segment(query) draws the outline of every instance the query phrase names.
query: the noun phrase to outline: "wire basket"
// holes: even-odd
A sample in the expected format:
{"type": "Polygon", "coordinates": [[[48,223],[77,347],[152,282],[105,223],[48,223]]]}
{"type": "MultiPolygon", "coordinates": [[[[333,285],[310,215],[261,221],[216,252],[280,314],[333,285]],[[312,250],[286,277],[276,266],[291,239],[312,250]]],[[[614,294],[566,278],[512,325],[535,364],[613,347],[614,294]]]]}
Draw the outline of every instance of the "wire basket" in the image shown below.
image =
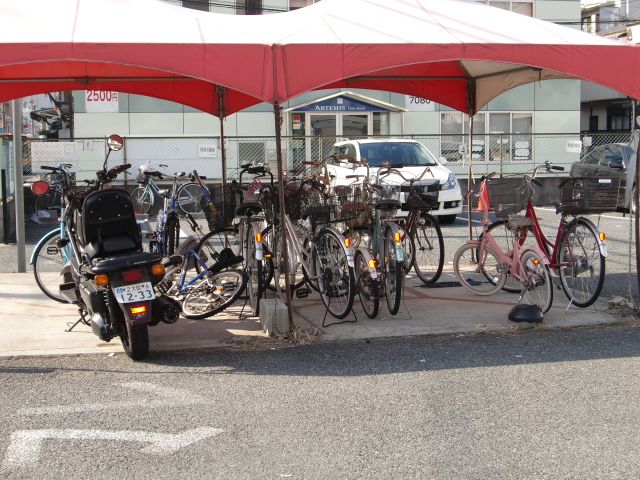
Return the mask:
{"type": "Polygon", "coordinates": [[[620,189],[620,178],[582,177],[569,178],[560,184],[561,210],[563,214],[581,214],[613,212],[617,208],[620,189]]]}
{"type": "Polygon", "coordinates": [[[487,184],[490,198],[490,206],[494,209],[497,219],[508,219],[510,215],[515,215],[524,210],[525,210],[529,199],[534,194],[533,187],[528,183],[516,186],[504,181],[497,180],[487,184]]]}
{"type": "Polygon", "coordinates": [[[401,192],[407,193],[401,208],[404,211],[416,209],[427,210],[437,209],[439,206],[439,198],[440,184],[439,180],[430,180],[413,183],[413,185],[407,184],[401,186],[401,192]]]}
{"type": "Polygon", "coordinates": [[[210,206],[206,198],[202,196],[201,204],[208,226],[211,231],[228,226],[232,224],[235,216],[236,200],[236,195],[234,195],[229,185],[223,188],[222,184],[208,188],[212,202],[210,206]]]}

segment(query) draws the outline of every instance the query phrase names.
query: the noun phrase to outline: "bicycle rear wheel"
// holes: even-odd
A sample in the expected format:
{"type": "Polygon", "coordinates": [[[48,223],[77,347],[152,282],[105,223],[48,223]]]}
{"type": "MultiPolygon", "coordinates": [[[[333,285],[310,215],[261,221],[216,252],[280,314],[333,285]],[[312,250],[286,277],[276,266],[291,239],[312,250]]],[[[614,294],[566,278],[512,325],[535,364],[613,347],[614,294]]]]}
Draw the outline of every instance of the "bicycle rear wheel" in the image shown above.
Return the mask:
{"type": "Polygon", "coordinates": [[[187,319],[203,319],[214,315],[222,311],[235,302],[246,286],[246,278],[242,271],[235,270],[227,270],[214,274],[206,275],[192,286],[189,287],[185,296],[182,301],[182,311],[187,319]]]}
{"type": "Polygon", "coordinates": [[[539,254],[531,250],[527,250],[521,255],[520,260],[522,268],[522,275],[526,282],[525,287],[525,297],[530,304],[538,305],[544,314],[548,311],[552,303],[553,295],[552,281],[547,267],[543,262],[539,254]]]}
{"type": "Polygon", "coordinates": [[[379,310],[379,289],[378,280],[372,279],[369,270],[365,256],[361,251],[356,251],[354,260],[355,268],[354,266],[358,292],[363,309],[366,315],[370,318],[375,318],[379,310]]]}
{"type": "Polygon", "coordinates": [[[560,268],[559,274],[564,292],[574,305],[584,308],[593,304],[600,294],[603,287],[605,276],[605,258],[599,250],[599,233],[581,217],[571,221],[561,240],[558,251],[558,264],[569,264],[560,268]]]}
{"type": "Polygon", "coordinates": [[[393,237],[393,228],[387,227],[385,231],[385,235],[383,241],[383,252],[384,260],[381,264],[385,293],[388,309],[392,315],[396,315],[399,309],[402,294],[402,290],[404,275],[404,262],[398,260],[396,253],[396,243],[393,237]]]}
{"type": "Polygon", "coordinates": [[[131,196],[135,214],[146,214],[150,211],[153,204],[153,193],[150,188],[146,187],[138,187],[132,191],[131,196]]]}
{"type": "Polygon", "coordinates": [[[54,230],[43,237],[33,254],[33,269],[36,282],[38,286],[44,294],[53,300],[62,303],[70,303],[59,291],[60,284],[65,283],[65,278],[61,275],[61,271],[65,263],[62,254],[62,250],[56,246],[56,242],[61,238],[59,230],[54,230]]]}
{"type": "MultiPolygon", "coordinates": [[[[203,194],[202,187],[197,183],[191,182],[183,185],[179,188],[176,195],[178,207],[185,213],[190,213],[190,214],[202,212],[202,202],[203,194]]],[[[209,193],[208,188],[206,193],[209,193]]]]}
{"type": "Polygon", "coordinates": [[[469,243],[461,246],[457,251],[454,256],[453,264],[454,272],[461,285],[471,292],[480,295],[491,295],[501,290],[506,280],[506,272],[498,267],[499,263],[498,256],[494,251],[487,247],[484,248],[482,258],[478,259],[478,244],[473,243],[469,243]]]}
{"type": "Polygon", "coordinates": [[[314,277],[319,277],[318,284],[321,298],[328,312],[337,319],[344,319],[352,309],[355,295],[355,275],[353,267],[349,266],[347,256],[344,249],[342,239],[330,229],[324,229],[319,232],[315,240],[316,247],[314,251],[315,259],[312,263],[315,269],[314,277]]]}
{"type": "Polygon", "coordinates": [[[421,216],[421,222],[417,227],[414,236],[414,254],[415,256],[414,269],[420,280],[426,284],[431,284],[437,282],[442,272],[444,260],[444,241],[440,227],[436,219],[430,214],[423,213],[421,216]]]}
{"type": "Polygon", "coordinates": [[[61,211],[62,205],[62,198],[60,192],[55,189],[50,187],[48,191],[44,194],[36,196],[34,200],[34,211],[45,211],[52,210],[61,211]]]}

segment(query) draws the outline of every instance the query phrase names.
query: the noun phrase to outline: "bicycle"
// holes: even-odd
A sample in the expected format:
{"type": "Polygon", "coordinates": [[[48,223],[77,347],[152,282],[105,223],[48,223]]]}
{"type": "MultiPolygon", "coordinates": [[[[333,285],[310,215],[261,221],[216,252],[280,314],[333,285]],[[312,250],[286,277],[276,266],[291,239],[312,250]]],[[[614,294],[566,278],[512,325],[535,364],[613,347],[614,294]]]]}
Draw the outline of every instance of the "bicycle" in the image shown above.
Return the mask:
{"type": "Polygon", "coordinates": [[[401,230],[394,218],[395,212],[403,206],[399,199],[400,186],[381,183],[381,179],[390,174],[399,172],[385,164],[377,170],[375,183],[370,180],[368,164],[348,158],[349,162],[367,166],[367,175],[349,175],[345,178],[363,179],[361,191],[352,186],[355,195],[353,204],[347,204],[346,207],[359,213],[358,221],[347,224],[347,235],[354,238],[356,245],[356,251],[354,259],[359,296],[366,315],[371,318],[375,318],[379,310],[379,298],[384,296],[390,313],[395,316],[399,310],[406,271],[409,269],[409,259],[404,250],[401,230]]]}
{"type": "Polygon", "coordinates": [[[401,171],[395,171],[407,184],[401,185],[400,191],[407,194],[405,200],[402,204],[401,209],[410,212],[404,220],[399,221],[404,249],[409,261],[408,272],[412,267],[421,281],[426,284],[436,283],[442,272],[444,260],[444,241],[438,221],[428,212],[439,206],[439,194],[440,184],[439,180],[421,181],[426,172],[431,172],[430,167],[426,167],[422,174],[416,178],[406,178],[401,171]]]}
{"type": "Polygon", "coordinates": [[[483,209],[481,220],[483,232],[480,240],[469,240],[458,249],[454,255],[453,266],[454,272],[461,285],[471,292],[480,295],[491,295],[503,289],[508,273],[523,285],[519,303],[524,296],[530,304],[538,305],[544,314],[550,309],[553,298],[553,290],[548,267],[549,261],[545,253],[537,247],[525,247],[520,250],[519,236],[523,228],[532,224],[531,219],[513,216],[508,221],[508,228],[514,231],[515,239],[512,250],[504,252],[489,231],[489,207],[483,195],[488,180],[494,176],[496,172],[481,177],[478,190],[470,190],[465,196],[466,200],[472,194],[478,196],[483,209]]]}
{"type": "Polygon", "coordinates": [[[185,318],[197,320],[210,317],[224,310],[235,302],[246,286],[246,277],[242,271],[230,268],[242,262],[243,258],[234,254],[230,249],[222,250],[214,264],[210,266],[200,257],[195,249],[189,249],[184,255],[178,254],[169,257],[165,263],[167,270],[164,278],[156,287],[159,292],[170,297],[179,303],[183,314],[185,318]],[[187,280],[187,273],[191,262],[199,266],[198,273],[194,277],[187,280]]]}
{"type": "MultiPolygon", "coordinates": [[[[607,256],[604,232],[600,232],[594,223],[582,215],[591,213],[595,214],[615,211],[619,188],[619,179],[609,179],[597,177],[579,178],[569,178],[560,184],[561,204],[556,205],[556,212],[561,214],[554,242],[543,233],[533,205],[534,185],[543,185],[535,178],[539,169],[563,171],[564,167],[552,166],[549,161],[535,167],[531,176],[523,175],[524,182],[519,191],[518,211],[525,210],[525,216],[532,224],[521,227],[518,238],[521,246],[526,241],[532,242],[547,255],[550,261],[549,267],[553,273],[559,276],[562,288],[571,304],[584,308],[593,304],[602,290],[605,277],[605,260],[607,256]]],[[[507,220],[502,218],[489,226],[488,230],[495,236],[497,231],[509,242],[513,242],[512,235],[503,233],[507,220]]],[[[502,216],[513,209],[512,201],[502,203],[499,195],[493,194],[497,216],[502,216]]]]}
{"type": "MultiPolygon", "coordinates": [[[[163,208],[158,214],[156,220],[156,227],[155,232],[146,236],[151,240],[149,243],[149,251],[167,257],[173,255],[179,244],[180,234],[180,230],[179,215],[176,210],[177,200],[177,190],[178,180],[186,175],[183,171],[172,177],[172,188],[157,191],[163,199],[163,208]]],[[[159,172],[148,172],[144,172],[145,176],[164,178],[163,174],[159,172]]]]}
{"type": "MultiPolygon", "coordinates": [[[[68,216],[64,214],[67,207],[67,196],[74,187],[67,173],[68,165],[63,164],[57,167],[42,166],[41,169],[51,171],[45,177],[51,176],[57,179],[56,192],[60,199],[60,226],[56,229],[43,236],[36,246],[30,258],[30,263],[33,267],[34,275],[37,285],[46,296],[60,303],[69,303],[68,299],[60,293],[59,286],[71,280],[62,271],[65,264],[73,257],[70,242],[66,242],[67,238],[67,229],[68,216]]],[[[45,181],[37,181],[31,187],[36,196],[45,195],[52,191],[45,181]]],[[[94,182],[87,182],[88,186],[94,182]]]]}
{"type": "MultiPolygon", "coordinates": [[[[46,192],[36,195],[34,199],[34,212],[45,210],[52,210],[61,211],[63,199],[67,181],[70,187],[73,183],[74,179],[67,171],[71,169],[73,165],[68,163],[62,163],[49,173],[43,176],[42,180],[48,184],[48,188],[46,192]]],[[[55,167],[46,167],[45,170],[50,169],[55,167]]]]}
{"type": "MultiPolygon", "coordinates": [[[[136,215],[137,214],[146,214],[150,211],[154,204],[155,195],[161,195],[162,188],[156,184],[152,177],[148,173],[148,165],[141,165],[138,169],[136,176],[136,181],[142,185],[134,189],[131,194],[136,215]]],[[[195,182],[192,181],[184,183],[178,183],[173,186],[177,188],[175,196],[177,207],[184,213],[200,213],[202,210],[201,202],[203,197],[203,191],[202,186],[195,182]]],[[[156,171],[160,175],[155,175],[158,179],[162,179],[166,175],[156,171]]],[[[167,168],[168,165],[160,163],[159,167],[167,168]]]]}

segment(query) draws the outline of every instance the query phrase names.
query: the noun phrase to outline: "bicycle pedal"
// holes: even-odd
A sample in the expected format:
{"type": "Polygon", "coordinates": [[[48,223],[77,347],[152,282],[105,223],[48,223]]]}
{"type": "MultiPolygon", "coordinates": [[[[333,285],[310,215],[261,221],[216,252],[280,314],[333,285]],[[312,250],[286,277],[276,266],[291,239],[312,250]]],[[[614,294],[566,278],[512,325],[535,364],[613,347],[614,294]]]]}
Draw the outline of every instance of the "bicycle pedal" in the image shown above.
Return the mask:
{"type": "Polygon", "coordinates": [[[305,287],[301,287],[296,290],[296,297],[299,298],[304,298],[308,297],[310,293],[310,289],[305,287]]]}

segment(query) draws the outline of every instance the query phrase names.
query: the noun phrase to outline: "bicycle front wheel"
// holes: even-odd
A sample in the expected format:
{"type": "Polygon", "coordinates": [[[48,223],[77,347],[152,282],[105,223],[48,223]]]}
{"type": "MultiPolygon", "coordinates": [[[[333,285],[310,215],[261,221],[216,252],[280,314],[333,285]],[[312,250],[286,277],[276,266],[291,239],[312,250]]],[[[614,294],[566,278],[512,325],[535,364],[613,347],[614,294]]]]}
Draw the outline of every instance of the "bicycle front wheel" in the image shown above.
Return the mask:
{"type": "Polygon", "coordinates": [[[379,289],[378,280],[372,279],[369,270],[365,256],[361,251],[356,251],[354,260],[355,268],[355,272],[358,292],[363,309],[366,315],[370,318],[375,318],[379,310],[379,289]]]}
{"type": "Polygon", "coordinates": [[[496,293],[502,289],[506,280],[506,273],[503,269],[499,268],[499,257],[494,251],[487,247],[484,247],[482,256],[478,258],[479,247],[477,243],[463,244],[457,251],[454,256],[453,264],[454,272],[461,285],[471,292],[480,295],[491,295],[496,293]]]}
{"type": "Polygon", "coordinates": [[[150,211],[153,204],[153,193],[150,188],[146,187],[138,187],[132,191],[131,196],[135,214],[146,214],[150,211]]]}
{"type": "Polygon", "coordinates": [[[66,282],[61,272],[65,262],[63,258],[63,251],[56,246],[56,242],[61,239],[59,230],[54,230],[45,236],[34,252],[33,270],[36,282],[41,291],[50,298],[61,303],[69,303],[67,299],[59,293],[59,285],[66,282]]]}
{"type": "Polygon", "coordinates": [[[174,254],[177,247],[178,247],[179,243],[180,228],[179,225],[178,218],[174,216],[170,216],[167,220],[164,231],[165,238],[164,239],[164,249],[163,256],[170,256],[174,254]]]}
{"type": "MultiPolygon", "coordinates": [[[[508,228],[509,220],[499,220],[489,225],[488,230],[493,238],[504,252],[512,252],[514,248],[515,235],[515,231],[508,228]]],[[[527,226],[518,228],[519,248],[521,250],[526,246],[530,246],[534,247],[538,245],[535,238],[532,228],[527,226]]],[[[507,278],[503,287],[504,291],[512,293],[518,293],[522,292],[522,284],[507,272],[507,278]]],[[[482,240],[482,233],[478,238],[482,240]]]]}
{"type": "Polygon", "coordinates": [[[264,287],[263,282],[263,262],[256,259],[255,233],[253,227],[247,228],[247,235],[246,239],[247,245],[246,252],[245,267],[247,274],[247,292],[251,309],[254,316],[259,315],[259,304],[262,293],[264,287]]]}
{"type": "Polygon", "coordinates": [[[568,225],[566,233],[562,237],[558,251],[558,263],[562,265],[559,272],[563,289],[568,298],[578,307],[584,308],[593,304],[600,294],[603,287],[605,276],[605,258],[599,250],[599,233],[590,225],[581,218],[576,218],[568,225]]]}
{"type": "Polygon", "coordinates": [[[521,255],[520,260],[522,270],[521,274],[525,282],[525,297],[529,304],[538,305],[544,314],[548,311],[552,303],[553,297],[552,283],[548,268],[544,264],[539,254],[531,250],[527,250],[521,255]]]}
{"type": "Polygon", "coordinates": [[[182,302],[182,311],[187,319],[203,319],[214,315],[222,311],[235,302],[246,286],[246,277],[241,271],[235,270],[227,270],[214,274],[206,275],[192,286],[188,287],[187,292],[182,302]]]}
{"type": "Polygon", "coordinates": [[[414,237],[414,254],[415,256],[414,269],[420,280],[426,284],[431,284],[437,282],[442,272],[444,260],[444,243],[442,233],[439,225],[436,219],[429,214],[421,214],[421,221],[418,225],[414,237]]]}
{"type": "MultiPolygon", "coordinates": [[[[220,252],[225,248],[230,248],[235,255],[241,255],[242,245],[242,241],[239,237],[237,229],[233,227],[227,227],[209,232],[202,237],[196,248],[196,253],[199,259],[205,264],[209,266],[213,265],[220,258],[220,252]]],[[[199,274],[202,269],[197,261],[194,266],[199,274]]]]}
{"type": "Polygon", "coordinates": [[[392,315],[396,315],[399,309],[402,293],[402,289],[404,274],[404,262],[398,260],[396,253],[396,243],[393,237],[393,231],[391,227],[386,227],[385,234],[383,241],[383,252],[384,260],[381,264],[385,293],[388,309],[392,315]]]}
{"type": "Polygon", "coordinates": [[[353,267],[349,266],[347,256],[343,246],[343,240],[331,230],[326,229],[320,231],[315,240],[316,247],[313,251],[316,257],[313,262],[315,271],[313,276],[318,278],[318,284],[321,298],[328,312],[337,319],[344,319],[352,309],[355,293],[355,275],[353,267]]]}
{"type": "MultiPolygon", "coordinates": [[[[179,188],[176,195],[178,207],[185,213],[190,213],[190,214],[202,212],[202,204],[203,192],[202,187],[197,183],[191,182],[183,185],[179,188]]],[[[206,193],[209,193],[208,188],[206,193]]]]}

